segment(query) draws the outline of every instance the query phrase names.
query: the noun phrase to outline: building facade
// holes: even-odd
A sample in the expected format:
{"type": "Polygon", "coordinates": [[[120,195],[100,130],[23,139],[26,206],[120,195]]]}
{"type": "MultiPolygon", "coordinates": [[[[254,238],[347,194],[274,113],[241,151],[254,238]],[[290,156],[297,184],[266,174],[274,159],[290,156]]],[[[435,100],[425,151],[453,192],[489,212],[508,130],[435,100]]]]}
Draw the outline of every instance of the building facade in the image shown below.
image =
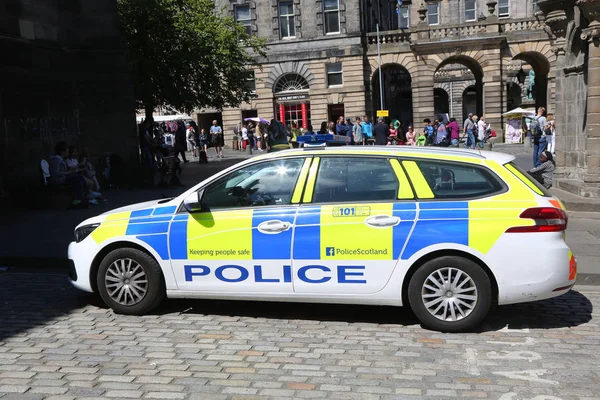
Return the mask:
{"type": "Polygon", "coordinates": [[[557,119],[557,131],[562,133],[557,136],[556,182],[558,187],[581,196],[600,198],[600,0],[538,0],[539,6],[544,15],[546,24],[553,34],[552,46],[557,58],[555,67],[556,93],[555,107],[557,119]]]}
{"type": "Polygon", "coordinates": [[[44,1],[16,0],[0,2],[0,45],[3,55],[0,59],[0,192],[4,190],[15,196],[20,194],[26,197],[29,190],[40,185],[40,161],[53,156],[56,142],[65,141],[78,147],[87,147],[93,160],[98,160],[108,153],[117,153],[126,161],[139,159],[135,123],[135,105],[125,49],[121,45],[116,0],[98,2],[84,0],[44,1]]]}
{"type": "Polygon", "coordinates": [[[259,60],[261,67],[254,68],[254,79],[248,83],[255,89],[256,98],[238,108],[226,109],[218,116],[226,132],[232,132],[234,126],[244,118],[257,116],[286,122],[299,121],[305,128],[310,122],[317,130],[322,121],[336,120],[340,115],[352,118],[364,115],[374,117],[378,109],[389,109],[389,118],[421,126],[423,119],[443,114],[462,120],[470,113],[481,115],[501,134],[506,122],[501,114],[513,108],[544,106],[552,113],[555,100],[555,72],[556,56],[551,47],[552,33],[545,24],[535,0],[423,0],[404,1],[402,7],[395,1],[379,0],[217,0],[217,8],[224,8],[252,34],[267,39],[267,58],[259,60]],[[379,82],[379,69],[384,79],[379,82]]]}

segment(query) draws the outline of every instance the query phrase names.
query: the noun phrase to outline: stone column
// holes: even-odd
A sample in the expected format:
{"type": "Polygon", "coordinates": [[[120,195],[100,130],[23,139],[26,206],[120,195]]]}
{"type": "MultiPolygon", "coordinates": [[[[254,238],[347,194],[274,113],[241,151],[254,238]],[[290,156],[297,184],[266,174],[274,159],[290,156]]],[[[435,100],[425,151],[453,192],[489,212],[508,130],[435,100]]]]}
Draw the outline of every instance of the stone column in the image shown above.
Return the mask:
{"type": "Polygon", "coordinates": [[[484,68],[483,87],[483,111],[487,123],[492,125],[492,127],[496,132],[498,137],[503,138],[502,114],[504,111],[506,99],[504,99],[505,87],[505,82],[503,81],[501,72],[502,68],[502,58],[499,50],[488,50],[491,55],[490,60],[484,68]]]}
{"type": "Polygon", "coordinates": [[[434,97],[433,93],[434,87],[434,73],[420,60],[418,61],[419,66],[416,76],[413,76],[412,84],[413,106],[413,125],[415,132],[419,132],[420,127],[423,125],[423,119],[427,118],[431,119],[435,117],[434,112],[434,97]]]}
{"type": "MultiPolygon", "coordinates": [[[[558,9],[549,12],[545,18],[545,23],[550,27],[556,38],[552,44],[552,51],[556,56],[555,73],[554,106],[553,111],[556,117],[567,115],[567,111],[566,104],[568,100],[565,95],[567,88],[564,70],[566,63],[566,52],[567,42],[565,38],[566,30],[568,22],[565,10],[558,9]]],[[[567,124],[566,118],[556,118],[555,123],[556,132],[555,143],[556,164],[557,168],[556,173],[557,177],[564,175],[564,171],[566,164],[566,151],[572,147],[576,140],[578,132],[567,124]]]]}
{"type": "Polygon", "coordinates": [[[555,68],[555,95],[553,111],[556,118],[556,169],[555,178],[566,177],[569,173],[568,171],[577,167],[577,161],[573,166],[573,161],[577,159],[577,138],[579,133],[573,124],[568,123],[569,115],[567,108],[568,104],[573,102],[575,89],[567,81],[564,70],[567,65],[566,54],[567,45],[566,32],[575,4],[575,0],[538,0],[538,5],[544,14],[544,21],[548,30],[554,37],[552,44],[552,50],[557,58],[555,68]]]}
{"type": "MultiPolygon", "coordinates": [[[[600,21],[594,21],[582,32],[581,39],[589,41],[588,54],[587,77],[588,90],[587,95],[587,114],[585,130],[585,147],[586,151],[585,160],[585,172],[583,176],[584,183],[596,184],[600,183],[600,21]]],[[[596,18],[596,13],[600,13],[600,2],[595,2],[593,13],[596,18]]],[[[587,14],[591,13],[591,4],[586,4],[587,14]]]]}

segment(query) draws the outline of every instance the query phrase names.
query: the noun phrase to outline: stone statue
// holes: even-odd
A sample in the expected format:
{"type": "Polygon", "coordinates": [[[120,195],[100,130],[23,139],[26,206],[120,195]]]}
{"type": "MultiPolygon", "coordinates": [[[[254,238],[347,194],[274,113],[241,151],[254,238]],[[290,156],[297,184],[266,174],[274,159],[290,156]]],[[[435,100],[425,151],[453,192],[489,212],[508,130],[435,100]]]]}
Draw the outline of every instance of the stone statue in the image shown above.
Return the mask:
{"type": "Polygon", "coordinates": [[[530,100],[534,100],[535,98],[535,73],[533,69],[531,69],[529,73],[529,84],[527,92],[528,98],[530,100]]]}

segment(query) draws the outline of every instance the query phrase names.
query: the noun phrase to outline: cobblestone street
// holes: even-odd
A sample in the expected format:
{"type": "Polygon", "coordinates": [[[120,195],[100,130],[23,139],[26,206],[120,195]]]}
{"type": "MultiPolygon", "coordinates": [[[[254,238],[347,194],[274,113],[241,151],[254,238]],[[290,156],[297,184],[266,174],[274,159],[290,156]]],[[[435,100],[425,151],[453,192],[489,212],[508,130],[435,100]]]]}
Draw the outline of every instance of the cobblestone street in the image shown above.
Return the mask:
{"type": "Polygon", "coordinates": [[[100,305],[96,298],[71,288],[62,273],[22,269],[0,273],[0,399],[162,398],[167,399],[246,399],[250,398],[407,399],[484,398],[498,400],[598,399],[600,391],[600,334],[598,316],[593,310],[600,306],[600,293],[574,291],[557,299],[516,306],[494,308],[479,334],[442,334],[424,330],[408,310],[388,307],[369,307],[243,302],[170,300],[154,315],[142,317],[116,315],[100,305]]]}

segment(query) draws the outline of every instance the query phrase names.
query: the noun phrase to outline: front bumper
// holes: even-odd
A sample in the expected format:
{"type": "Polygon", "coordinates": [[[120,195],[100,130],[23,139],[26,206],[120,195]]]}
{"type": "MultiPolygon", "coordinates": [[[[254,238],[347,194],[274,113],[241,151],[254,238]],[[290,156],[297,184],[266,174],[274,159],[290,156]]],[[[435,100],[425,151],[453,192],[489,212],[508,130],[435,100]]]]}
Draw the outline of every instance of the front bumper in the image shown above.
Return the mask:
{"type": "Polygon", "coordinates": [[[85,239],[84,241],[79,243],[73,242],[70,243],[68,249],[68,255],[69,261],[72,267],[69,275],[70,281],[74,287],[87,292],[94,292],[90,280],[90,272],[94,257],[96,253],[87,248],[85,239]]]}

